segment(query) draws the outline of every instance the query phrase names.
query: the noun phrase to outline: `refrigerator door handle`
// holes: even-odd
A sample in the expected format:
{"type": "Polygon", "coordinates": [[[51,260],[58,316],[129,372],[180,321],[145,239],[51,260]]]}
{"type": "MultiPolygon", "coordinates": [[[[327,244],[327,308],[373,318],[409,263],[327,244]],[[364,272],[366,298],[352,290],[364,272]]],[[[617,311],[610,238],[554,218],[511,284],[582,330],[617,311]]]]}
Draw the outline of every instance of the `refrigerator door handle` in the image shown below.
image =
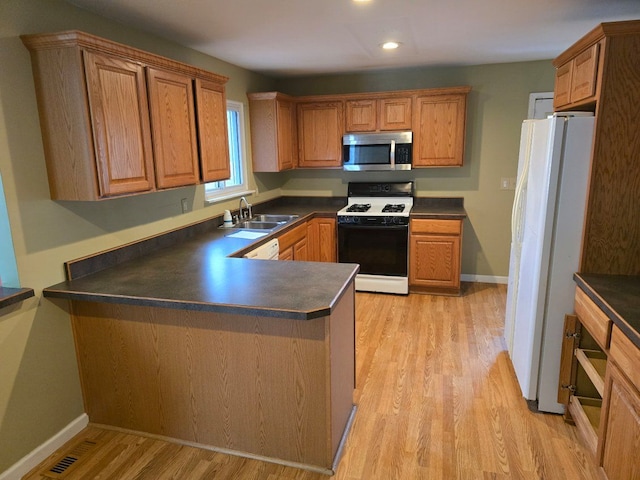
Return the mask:
{"type": "Polygon", "coordinates": [[[526,186],[529,172],[529,168],[533,130],[530,128],[527,132],[526,145],[526,150],[522,161],[524,161],[522,171],[517,181],[512,212],[511,224],[512,230],[512,243],[521,243],[523,235],[522,231],[523,219],[522,217],[524,209],[523,204],[523,199],[526,198],[526,186]]]}

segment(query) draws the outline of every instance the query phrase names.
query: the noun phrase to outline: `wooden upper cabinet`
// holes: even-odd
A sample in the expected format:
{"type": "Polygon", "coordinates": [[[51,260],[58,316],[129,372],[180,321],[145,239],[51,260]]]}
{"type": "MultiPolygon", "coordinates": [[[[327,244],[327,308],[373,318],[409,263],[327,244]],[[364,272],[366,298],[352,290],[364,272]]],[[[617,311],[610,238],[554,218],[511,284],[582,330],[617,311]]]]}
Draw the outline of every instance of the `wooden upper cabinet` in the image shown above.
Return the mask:
{"type": "Polygon", "coordinates": [[[149,103],[151,116],[151,122],[155,161],[156,183],[159,188],[165,188],[196,184],[199,180],[199,172],[198,153],[195,118],[193,86],[191,77],[149,67],[148,72],[149,103]]]}
{"type": "Polygon", "coordinates": [[[370,100],[348,100],[345,102],[346,124],[346,132],[374,132],[377,128],[377,101],[372,99],[370,100]]]}
{"type": "Polygon", "coordinates": [[[411,97],[400,97],[396,98],[365,99],[359,100],[348,100],[345,102],[346,132],[368,132],[379,131],[410,130],[412,125],[411,116],[412,101],[411,97]]]}
{"type": "Polygon", "coordinates": [[[297,139],[296,106],[294,98],[275,92],[248,94],[251,129],[251,137],[253,168],[253,172],[276,172],[295,168],[297,161],[297,139]]]}
{"type": "Polygon", "coordinates": [[[466,93],[450,95],[425,95],[416,97],[413,115],[413,167],[423,167],[462,166],[464,155],[465,125],[466,117],[466,93]]]}
{"type": "Polygon", "coordinates": [[[619,275],[640,275],[640,223],[637,218],[640,207],[640,196],[637,189],[640,184],[640,116],[637,109],[640,104],[640,62],[637,55],[640,50],[640,20],[602,23],[586,34],[553,61],[557,73],[555,110],[559,111],[582,110],[593,112],[596,119],[591,147],[591,159],[585,165],[590,174],[581,250],[580,272],[619,275]]]}
{"type": "Polygon", "coordinates": [[[379,119],[380,123],[379,128],[382,131],[397,130],[410,130],[412,127],[412,97],[398,97],[400,98],[379,99],[379,119]]]}
{"type": "Polygon", "coordinates": [[[253,168],[255,172],[276,172],[292,168],[340,168],[342,164],[342,137],[346,132],[413,131],[413,165],[418,167],[437,166],[459,166],[463,163],[466,110],[466,97],[472,88],[466,86],[430,89],[293,97],[277,92],[248,93],[250,113],[253,168]]]}
{"type": "Polygon", "coordinates": [[[20,36],[23,42],[30,51],[51,197],[55,200],[96,200],[200,183],[200,153],[202,153],[204,172],[228,170],[228,165],[213,165],[209,161],[212,156],[221,164],[228,160],[224,85],[228,78],[159,56],[78,31],[20,36]],[[202,80],[200,93],[197,125],[193,80],[202,80]]]}
{"type": "Polygon", "coordinates": [[[640,441],[640,374],[637,367],[640,362],[640,349],[615,325],[612,334],[610,361],[606,370],[606,379],[601,432],[600,438],[601,464],[608,480],[615,480],[636,479],[640,478],[640,463],[632,460],[637,457],[638,442],[640,441]]]}
{"type": "Polygon", "coordinates": [[[554,106],[555,110],[568,106],[577,106],[595,101],[599,61],[600,43],[595,43],[579,54],[567,62],[559,66],[556,71],[554,106]]]}
{"type": "Polygon", "coordinates": [[[201,177],[203,182],[211,182],[225,180],[230,178],[229,144],[226,111],[226,97],[224,87],[217,83],[204,80],[195,79],[196,107],[200,155],[201,177]]]}
{"type": "Polygon", "coordinates": [[[299,167],[304,168],[330,167],[341,168],[342,149],[341,144],[344,130],[343,123],[343,102],[339,101],[299,103],[297,109],[298,119],[299,167]]]}
{"type": "MultiPolygon", "coordinates": [[[[154,187],[153,162],[144,68],[137,63],[91,52],[83,51],[91,125],[95,149],[95,157],[90,160],[97,170],[100,197],[148,191],[154,187]]],[[[73,128],[74,118],[68,118],[68,128],[73,128]]],[[[52,194],[58,190],[52,188],[52,194]]]]}

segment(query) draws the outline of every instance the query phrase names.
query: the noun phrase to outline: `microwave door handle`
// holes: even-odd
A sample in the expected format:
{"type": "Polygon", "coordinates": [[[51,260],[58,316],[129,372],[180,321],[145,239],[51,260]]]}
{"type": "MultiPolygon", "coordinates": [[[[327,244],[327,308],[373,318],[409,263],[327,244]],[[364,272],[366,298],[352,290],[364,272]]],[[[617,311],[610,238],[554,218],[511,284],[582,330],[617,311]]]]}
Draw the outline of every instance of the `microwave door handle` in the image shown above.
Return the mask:
{"type": "Polygon", "coordinates": [[[394,169],[395,167],[395,148],[396,144],[395,140],[391,140],[390,157],[390,163],[391,169],[394,169]]]}

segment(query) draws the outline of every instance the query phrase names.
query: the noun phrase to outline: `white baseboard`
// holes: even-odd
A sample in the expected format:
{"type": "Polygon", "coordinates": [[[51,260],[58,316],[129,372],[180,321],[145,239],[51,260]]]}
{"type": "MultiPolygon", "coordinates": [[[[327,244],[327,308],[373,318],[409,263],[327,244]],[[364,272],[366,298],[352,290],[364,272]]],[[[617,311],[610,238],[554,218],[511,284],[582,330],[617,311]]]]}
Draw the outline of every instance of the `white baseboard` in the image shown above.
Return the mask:
{"type": "Polygon", "coordinates": [[[0,480],[19,480],[63,445],[84,429],[88,424],[88,415],[84,413],[70,423],[58,433],[32,451],[17,462],[8,469],[0,474],[0,480]]]}
{"type": "Polygon", "coordinates": [[[507,284],[508,282],[508,277],[500,276],[477,275],[469,274],[461,274],[461,281],[482,283],[507,284]]]}

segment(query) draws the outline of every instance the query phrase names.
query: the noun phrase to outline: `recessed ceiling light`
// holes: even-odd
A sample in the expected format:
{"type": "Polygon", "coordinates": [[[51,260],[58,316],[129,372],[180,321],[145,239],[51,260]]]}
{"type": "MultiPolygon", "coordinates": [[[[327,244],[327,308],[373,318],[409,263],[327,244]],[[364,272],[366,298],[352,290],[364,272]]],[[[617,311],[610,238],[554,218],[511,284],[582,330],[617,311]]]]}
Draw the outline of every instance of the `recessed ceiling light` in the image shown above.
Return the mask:
{"type": "Polygon", "coordinates": [[[371,0],[352,0],[356,3],[366,3],[370,1],[371,0]]]}
{"type": "Polygon", "coordinates": [[[398,42],[393,41],[389,41],[382,44],[381,45],[382,48],[386,50],[390,50],[397,49],[400,45],[400,43],[398,42]]]}

